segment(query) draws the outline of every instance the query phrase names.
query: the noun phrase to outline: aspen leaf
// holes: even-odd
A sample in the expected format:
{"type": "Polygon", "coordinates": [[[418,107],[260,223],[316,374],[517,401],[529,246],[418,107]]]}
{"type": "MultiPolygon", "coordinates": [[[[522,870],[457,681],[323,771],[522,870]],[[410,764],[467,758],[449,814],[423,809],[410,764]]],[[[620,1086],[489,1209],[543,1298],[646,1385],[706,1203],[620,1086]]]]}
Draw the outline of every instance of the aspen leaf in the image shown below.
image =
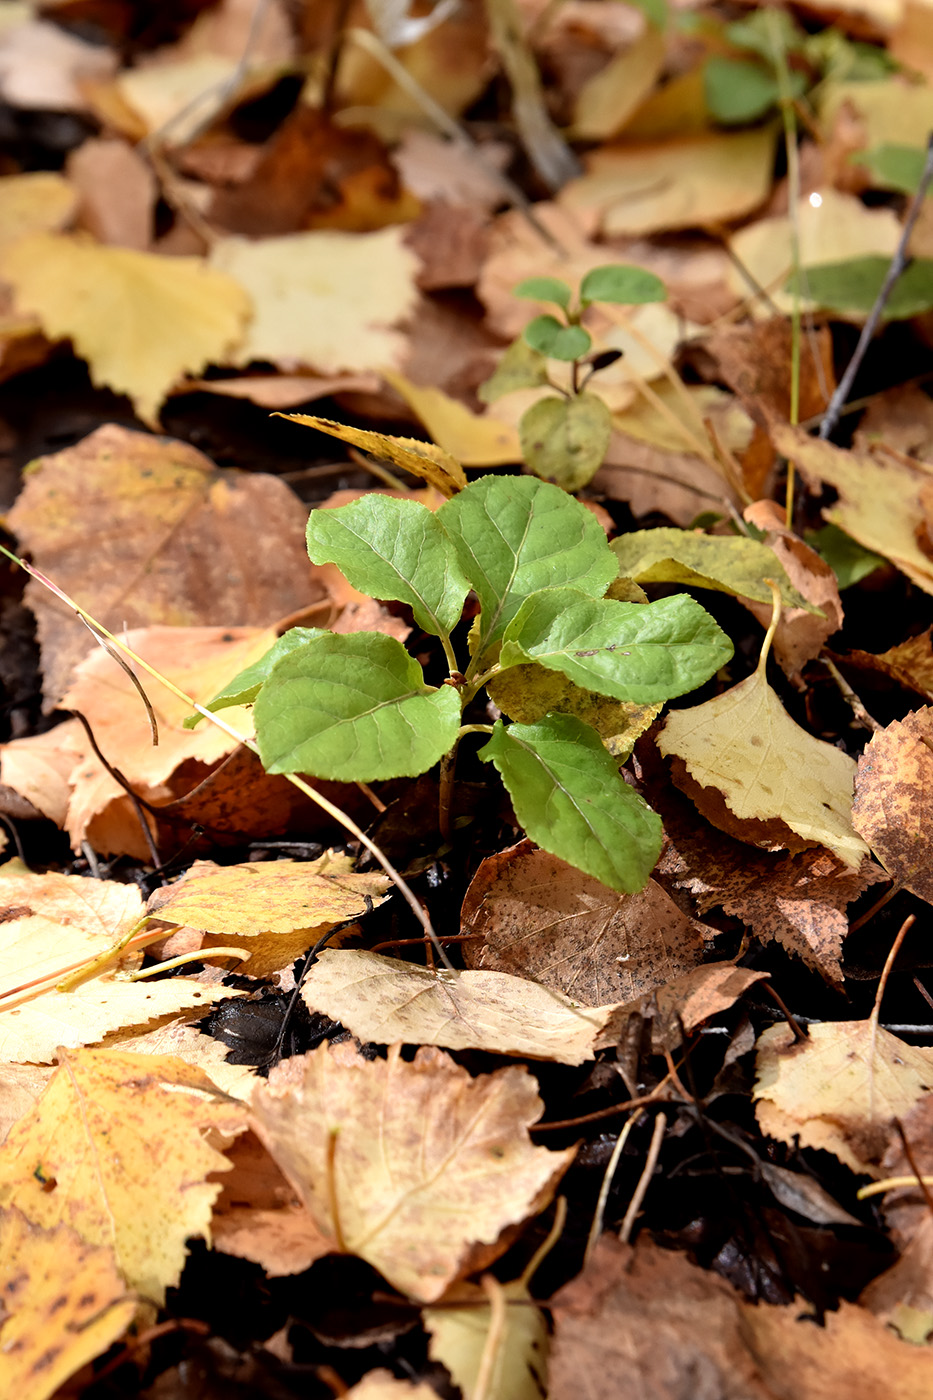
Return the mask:
{"type": "MultiPolygon", "coordinates": [[[[504,1328],[496,1343],[494,1356],[483,1393],[487,1400],[542,1400],[547,1391],[548,1330],[544,1315],[532,1302],[528,1289],[520,1279],[500,1285],[505,1312],[504,1328]]],[[[430,1336],[429,1356],[446,1367],[465,1400],[473,1400],[490,1337],[493,1313],[487,1295],[479,1287],[471,1286],[454,1300],[444,1308],[423,1310],[424,1325],[430,1336]]]]}
{"type": "Polygon", "coordinates": [[[16,175],[8,175],[0,179],[0,246],[37,232],[58,231],[69,223],[77,210],[78,200],[77,191],[63,176],[51,171],[39,171],[16,175]]]}
{"type": "Polygon", "coordinates": [[[782,1141],[831,1151],[854,1172],[880,1175],[878,1165],[885,1150],[893,1118],[902,1118],[933,1085],[933,1050],[909,1045],[870,1021],[813,1024],[806,1039],[797,1042],[788,1025],[776,1025],[764,1032],[757,1042],[756,1116],[763,1132],[782,1141]]]}
{"type": "Polygon", "coordinates": [[[456,1278],[491,1261],[505,1248],[502,1231],[544,1207],[575,1150],[552,1151],[532,1146],[527,1131],[543,1108],[533,1078],[523,1067],[513,1066],[473,1077],[441,1051],[424,1046],[409,1063],[394,1046],[385,1060],[366,1061],[351,1045],[321,1048],[278,1065],[253,1098],[254,1127],[322,1230],[343,1250],[361,1255],[399,1289],[425,1302],[435,1302],[456,1278]]]}
{"type": "Polygon", "coordinates": [[[1,1210],[0,1215],[0,1256],[3,1260],[4,1279],[0,1284],[0,1394],[20,1400],[47,1400],[77,1371],[109,1348],[129,1327],[138,1305],[127,1293],[111,1248],[88,1245],[66,1224],[46,1230],[32,1223],[18,1210],[1,1210]]]}
{"type": "Polygon", "coordinates": [[[593,1056],[595,1042],[611,1020],[614,1006],[590,1006],[521,977],[498,971],[465,971],[453,977],[363,950],[325,950],[303,980],[302,995],[309,1008],[341,1021],[362,1042],[428,1044],[453,1049],[474,1049],[578,1064],[593,1056]]]}
{"type": "Polygon", "coordinates": [[[0,1152],[0,1204],[17,1206],[30,1221],[47,1229],[67,1223],[90,1245],[111,1245],[127,1282],[143,1296],[161,1303],[165,1288],[178,1283],[185,1258],[185,1240],[192,1236],[208,1236],[211,1207],[221,1185],[207,1180],[209,1174],[229,1169],[229,1162],[207,1140],[209,1130],[235,1136],[244,1127],[245,1107],[219,1093],[205,1074],[174,1058],[88,1050],[61,1053],[59,1068],[34,1109],[14,1126],[0,1152]]]}
{"type": "Polygon", "coordinates": [[[467,484],[461,464],[442,448],[419,440],[392,436],[358,428],[308,414],[281,414],[287,420],[311,427],[359,447],[379,459],[388,461],[434,486],[446,496],[450,496],[467,484]]]}
{"type": "Polygon", "coordinates": [[[854,760],[829,744],[812,737],[792,720],[767,682],[765,666],[768,650],[780,615],[777,609],[755,672],[730,690],[699,706],[672,712],[657,743],[663,754],[681,757],[692,780],[721,794],[731,812],[742,821],[779,821],[807,842],[823,844],[850,867],[858,868],[869,847],[851,826],[852,790],[856,768],[854,760]]]}
{"type": "Polygon", "coordinates": [[[619,559],[621,573],[640,582],[669,582],[721,591],[771,604],[773,595],[764,579],[771,578],[779,585],[783,601],[789,605],[815,611],[792,585],[772,550],[760,541],[738,536],[709,536],[668,527],[630,532],[618,537],[611,546],[619,559]]]}
{"type": "Polygon", "coordinates": [[[211,362],[223,361],[242,335],[250,310],[249,298],[236,281],[197,258],[169,257],[125,248],[99,246],[82,236],[42,233],[24,239],[0,253],[0,274],[13,285],[18,308],[37,314],[48,337],[71,339],[77,354],[88,361],[93,382],[130,396],[141,419],[155,425],[159,408],[174,383],[185,374],[198,374],[211,362]]]}
{"type": "Polygon", "coordinates": [[[303,363],[321,371],[378,369],[399,364],[407,342],[395,326],[414,311],[418,300],[414,281],[419,259],[404,245],[404,229],[388,228],[373,233],[311,232],[268,238],[255,242],[234,238],[220,240],[211,252],[211,265],[240,285],[252,300],[255,312],[244,342],[237,353],[237,362],[246,365],[252,360],[303,363]]]}

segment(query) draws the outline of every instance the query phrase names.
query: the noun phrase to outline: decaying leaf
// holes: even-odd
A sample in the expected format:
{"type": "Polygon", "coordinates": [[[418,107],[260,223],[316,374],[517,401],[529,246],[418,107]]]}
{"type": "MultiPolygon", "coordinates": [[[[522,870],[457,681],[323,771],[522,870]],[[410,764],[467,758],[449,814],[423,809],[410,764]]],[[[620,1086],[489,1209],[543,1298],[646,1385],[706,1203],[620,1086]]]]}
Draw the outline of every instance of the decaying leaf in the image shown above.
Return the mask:
{"type": "Polygon", "coordinates": [[[173,384],[184,374],[198,374],[210,363],[224,360],[242,336],[250,310],[250,299],[234,279],[195,258],[165,257],[132,249],[96,245],[84,237],[45,233],[23,239],[0,254],[0,274],[15,287],[18,308],[37,313],[49,338],[70,338],[77,353],[88,361],[94,382],[130,395],[142,420],[156,424],[159,408],[173,384]]]}
{"type": "Polygon", "coordinates": [[[805,841],[821,843],[852,868],[858,867],[869,848],[852,827],[850,816],[856,763],[847,754],[811,736],[791,719],[766,681],[765,661],[774,626],[772,622],[755,672],[744,681],[702,705],[670,713],[657,744],[663,754],[681,757],[693,782],[721,793],[730,812],[741,821],[780,822],[805,841]]]}
{"type": "Polygon", "coordinates": [[[221,1187],[206,1177],[229,1167],[226,1159],[205,1136],[210,1128],[233,1137],[244,1127],[245,1106],[218,1093],[207,1077],[176,1059],[86,1050],[60,1053],[60,1066],[35,1108],[12,1129],[0,1153],[0,1204],[18,1207],[30,1222],[49,1229],[66,1223],[88,1244],[112,1247],[127,1283],[143,1296],[161,1302],[166,1287],[177,1283],[184,1263],[186,1238],[208,1234],[211,1206],[221,1187]]]}
{"type": "Polygon", "coordinates": [[[434,486],[446,496],[450,496],[466,485],[466,476],[460,463],[441,447],[410,438],[400,438],[357,428],[307,414],[282,414],[290,421],[299,423],[351,443],[378,458],[388,461],[434,486]]]}
{"type": "Polygon", "coordinates": [[[468,971],[451,976],[365,951],[326,949],[304,979],[301,993],[310,1010],[321,1011],[348,1027],[361,1041],[438,1045],[450,1049],[473,1049],[578,1064],[593,1056],[595,1046],[613,1019],[616,1004],[592,1007],[547,986],[499,971],[468,971]]]}
{"type": "Polygon", "coordinates": [[[927,707],[913,712],[875,733],[859,760],[853,818],[856,830],[864,837],[886,869],[900,884],[928,902],[933,902],[933,711],[927,707]]]}
{"type": "MultiPolygon", "coordinates": [[[[152,437],[109,423],[62,452],[40,458],[30,466],[26,484],[7,520],[34,564],[112,631],[160,622],[177,626],[215,623],[266,626],[324,596],[324,589],[311,583],[304,541],[305,509],[285,484],[270,476],[222,472],[189,444],[152,437]],[[95,568],[88,569],[88,541],[93,535],[95,568]]],[[[29,580],[25,598],[37,616],[45,676],[45,692],[50,708],[59,701],[76,661],[96,647],[90,634],[68,609],[35,580],[29,580]]]]}
{"type": "Polygon", "coordinates": [[[236,1139],[226,1153],[232,1169],[225,1174],[211,1221],[211,1235],[213,1248],[261,1264],[270,1278],[302,1273],[318,1258],[332,1251],[333,1241],[321,1232],[274,1160],[254,1133],[247,1131],[236,1139]]]}
{"type": "Polygon", "coordinates": [[[686,917],[657,883],[650,881],[644,890],[632,895],[620,894],[526,841],[484,860],[468,889],[461,915],[462,927],[478,936],[464,945],[468,967],[494,970],[527,979],[593,1008],[635,1000],[698,965],[703,959],[704,936],[712,933],[686,917]]]}
{"type": "Polygon", "coordinates": [[[67,226],[73,218],[77,207],[77,193],[64,177],[53,171],[36,171],[17,175],[7,175],[0,179],[0,247],[35,233],[57,231],[67,226]]]}
{"type": "Polygon", "coordinates": [[[367,1061],[346,1043],[331,1049],[325,1046],[278,1066],[254,1098],[254,1127],[334,1247],[362,1255],[396,1287],[426,1302],[436,1301],[453,1280],[495,1258],[504,1246],[501,1231],[545,1206],[574,1151],[553,1152],[531,1146],[526,1129],[542,1110],[533,1078],[517,1065],[473,1078],[440,1051],[426,1046],[408,1063],[394,1047],[386,1060],[367,1061]]]}
{"type": "Polygon", "coordinates": [[[0,1256],[5,1274],[0,1285],[0,1391],[19,1400],[47,1400],[79,1369],[109,1348],[128,1328],[138,1307],[135,1299],[128,1295],[111,1248],[87,1244],[74,1230],[62,1224],[46,1229],[30,1222],[19,1210],[0,1210],[0,1256]]]}
{"type": "Polygon", "coordinates": [[[758,1121],[764,1133],[789,1143],[798,1137],[801,1145],[831,1151],[854,1172],[879,1175],[879,1163],[886,1146],[892,1119],[904,1116],[933,1085],[933,1050],[909,1045],[870,1021],[813,1024],[806,1038],[798,1042],[787,1025],[775,1025],[758,1037],[758,1077],[754,1093],[758,1121]]]}
{"type": "MultiPolygon", "coordinates": [[[[525,724],[535,724],[549,712],[571,715],[590,725],[596,730],[609,752],[623,761],[628,757],[638,736],[649,728],[663,708],[662,704],[638,705],[628,701],[618,701],[582,688],[560,672],[552,671],[536,662],[510,667],[490,681],[488,691],[497,706],[512,719],[525,724]]],[[[640,601],[644,599],[629,598],[622,601],[640,601]]]]}
{"type": "MultiPolygon", "coordinates": [[[[544,1314],[533,1304],[527,1288],[520,1279],[501,1285],[501,1300],[505,1309],[504,1328],[493,1340],[495,1351],[483,1393],[490,1400],[543,1400],[547,1393],[547,1364],[549,1337],[544,1314]]],[[[457,1302],[440,1309],[424,1309],[424,1327],[430,1335],[429,1356],[446,1367],[465,1400],[473,1400],[490,1340],[492,1310],[487,1296],[478,1286],[467,1286],[458,1293],[457,1302]]]]}
{"type": "Polygon", "coordinates": [[[415,384],[403,375],[387,370],[383,375],[409,405],[436,444],[464,466],[478,467],[520,462],[522,456],[518,433],[510,424],[496,418],[495,413],[477,414],[439,388],[415,384]]]}

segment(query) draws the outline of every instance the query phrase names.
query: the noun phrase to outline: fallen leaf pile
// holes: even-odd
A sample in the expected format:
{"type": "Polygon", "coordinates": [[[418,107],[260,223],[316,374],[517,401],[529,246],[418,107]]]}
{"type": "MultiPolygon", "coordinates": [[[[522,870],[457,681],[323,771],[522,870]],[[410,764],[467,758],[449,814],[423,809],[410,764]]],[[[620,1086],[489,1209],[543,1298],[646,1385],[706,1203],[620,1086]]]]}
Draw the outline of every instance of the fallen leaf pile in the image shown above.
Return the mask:
{"type": "MultiPolygon", "coordinates": [[[[453,0],[16,0],[0,8],[0,497],[10,558],[0,579],[0,1394],[21,1399],[258,1395],[379,1399],[924,1400],[933,1393],[933,612],[933,200],[913,202],[933,121],[933,9],[917,0],[761,5],[453,0]],[[485,474],[526,472],[578,493],[585,530],[565,549],[627,615],[686,590],[729,636],[735,655],[696,692],[644,705],[588,689],[602,674],[581,642],[528,650],[503,627],[519,595],[472,556],[432,602],[414,581],[455,557],[445,521],[498,531],[460,492],[485,474]],[[405,646],[450,708],[468,691],[450,810],[438,800],[453,770],[355,783],[266,774],[254,738],[254,701],[273,659],[326,632],[368,664],[405,646]],[[548,721],[577,753],[584,722],[603,776],[651,804],[661,856],[643,889],[621,894],[531,842],[569,816],[513,806],[479,742],[548,721]],[[840,418],[823,419],[900,243],[905,257],[840,418]],[[376,556],[358,576],[355,527],[373,508],[408,546],[404,565],[376,556]],[[619,266],[662,301],[593,300],[581,282],[619,266]],[[558,310],[563,344],[590,342],[575,362],[535,351],[533,328],[558,310]],[[316,525],[338,543],[308,562],[316,525]],[[482,655],[489,693],[469,691],[482,655]]],[[[609,846],[590,798],[572,808],[602,858],[628,858],[620,825],[609,846]]],[[[522,566],[542,591],[563,582],[531,548],[522,566]]]]}

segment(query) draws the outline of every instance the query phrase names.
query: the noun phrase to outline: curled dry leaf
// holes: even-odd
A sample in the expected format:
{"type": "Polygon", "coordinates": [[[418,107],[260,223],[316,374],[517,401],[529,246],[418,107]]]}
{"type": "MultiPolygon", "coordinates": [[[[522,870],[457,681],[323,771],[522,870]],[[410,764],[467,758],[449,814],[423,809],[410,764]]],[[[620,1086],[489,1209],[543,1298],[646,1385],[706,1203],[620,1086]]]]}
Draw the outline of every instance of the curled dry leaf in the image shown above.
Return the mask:
{"type": "Polygon", "coordinates": [[[0,1210],[0,1256],[3,1260],[4,1278],[0,1286],[0,1392],[17,1400],[47,1400],[77,1371],[109,1348],[128,1328],[138,1307],[135,1299],[128,1294],[110,1247],[90,1245],[64,1223],[47,1229],[30,1222],[19,1210],[0,1210]]]}
{"type": "Polygon", "coordinates": [[[424,1044],[554,1060],[560,1063],[579,1064],[590,1058],[613,1024],[616,1004],[590,1007],[535,982],[498,971],[468,971],[451,976],[366,951],[326,949],[302,981],[302,995],[308,1007],[341,1022],[363,1042],[424,1044]]]}
{"type": "Polygon", "coordinates": [[[553,1152],[532,1146],[527,1129],[542,1109],[533,1078],[518,1065],[473,1078],[438,1049],[421,1048],[412,1062],[403,1061],[398,1046],[383,1060],[367,1061],[347,1043],[321,1048],[276,1067],[253,1099],[254,1127],[334,1248],[360,1254],[398,1288],[427,1303],[437,1300],[453,1280],[490,1262],[505,1248],[502,1232],[545,1206],[574,1151],[553,1152]]]}
{"type": "Polygon", "coordinates": [[[248,1131],[236,1139],[227,1152],[232,1169],[223,1177],[221,1193],[215,1204],[211,1225],[212,1246],[222,1252],[259,1263],[270,1278],[302,1273],[318,1258],[332,1251],[333,1241],[321,1232],[274,1160],[254,1133],[248,1131]]]}
{"type": "Polygon", "coordinates": [[[870,1021],[812,1024],[807,1037],[798,1042],[787,1025],[777,1025],[764,1032],[757,1042],[756,1116],[763,1132],[784,1142],[823,1149],[833,1153],[854,1172],[877,1175],[894,1117],[903,1117],[933,1086],[933,1050],[909,1045],[870,1021]]]}
{"type": "Polygon", "coordinates": [[[636,895],[620,894],[526,841],[483,861],[468,890],[461,914],[462,927],[478,937],[464,944],[467,966],[507,973],[530,980],[591,1007],[632,1001],[697,966],[703,960],[704,936],[713,932],[687,918],[654,880],[636,895]]]}
{"type": "Polygon", "coordinates": [[[166,1287],[178,1284],[184,1262],[187,1237],[208,1235],[211,1206],[221,1187],[207,1176],[228,1169],[227,1159],[208,1142],[209,1129],[232,1137],[244,1128],[245,1106],[220,1095],[206,1076],[177,1059],[88,1050],[60,1053],[60,1065],[36,1107],[13,1127],[0,1153],[0,1204],[18,1207],[31,1222],[48,1229],[65,1222],[89,1244],[111,1246],[124,1277],[142,1296],[161,1302],[166,1287]]]}
{"type": "Polygon", "coordinates": [[[854,825],[896,882],[928,902],[933,902],[933,708],[924,707],[876,732],[859,759],[853,815],[854,825]]]}
{"type": "MultiPolygon", "coordinates": [[[[218,470],[204,455],[185,443],[161,439],[108,423],[72,447],[36,460],[7,521],[34,564],[112,631],[149,624],[193,625],[214,623],[266,626],[324,596],[324,589],[311,583],[304,539],[306,509],[286,485],[274,477],[218,470]],[[94,569],[88,569],[88,541],[93,538],[94,569]]],[[[66,687],[74,664],[95,647],[90,634],[71,612],[35,580],[28,581],[25,598],[38,619],[47,705],[53,709],[66,687]]]]}

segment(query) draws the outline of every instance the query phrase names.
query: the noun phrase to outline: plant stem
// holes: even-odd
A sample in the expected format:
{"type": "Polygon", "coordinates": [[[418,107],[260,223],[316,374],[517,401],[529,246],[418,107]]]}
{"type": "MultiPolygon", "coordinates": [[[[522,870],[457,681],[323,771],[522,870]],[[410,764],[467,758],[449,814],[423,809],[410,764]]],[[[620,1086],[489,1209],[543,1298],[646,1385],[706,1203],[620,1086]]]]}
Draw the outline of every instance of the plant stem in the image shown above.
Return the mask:
{"type": "MultiPolygon", "coordinates": [[[[777,75],[788,171],[788,205],[791,229],[791,253],[793,284],[793,297],[791,321],[790,423],[796,426],[799,418],[801,320],[800,300],[801,294],[801,268],[799,219],[800,175],[796,113],[790,86],[790,77],[783,40],[775,11],[769,10],[768,15],[772,53],[777,75]]],[[[786,529],[793,529],[795,478],[795,463],[788,460],[785,507],[786,529]]]]}

